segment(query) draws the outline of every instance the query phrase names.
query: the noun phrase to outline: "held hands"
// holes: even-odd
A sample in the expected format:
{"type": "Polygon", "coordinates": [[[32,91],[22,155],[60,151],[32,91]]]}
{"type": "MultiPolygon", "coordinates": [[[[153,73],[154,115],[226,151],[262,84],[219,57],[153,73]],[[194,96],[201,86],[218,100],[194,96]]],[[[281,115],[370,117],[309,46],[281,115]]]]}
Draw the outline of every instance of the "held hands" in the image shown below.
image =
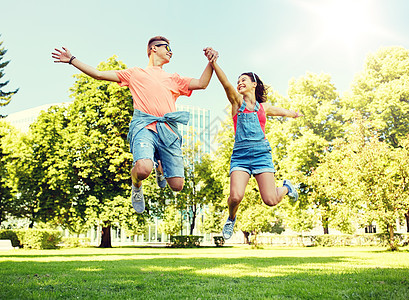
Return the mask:
{"type": "Polygon", "coordinates": [[[210,47],[208,47],[204,49],[203,48],[204,54],[208,59],[210,63],[216,62],[216,61],[219,56],[217,51],[210,47]]]}
{"type": "Polygon", "coordinates": [[[56,63],[69,63],[72,56],[69,50],[64,47],[61,48],[64,50],[60,50],[56,48],[55,49],[56,52],[53,52],[52,54],[52,58],[56,59],[53,61],[56,63]]]}
{"type": "Polygon", "coordinates": [[[304,116],[299,110],[297,111],[293,111],[294,115],[293,118],[303,117],[304,116]]]}

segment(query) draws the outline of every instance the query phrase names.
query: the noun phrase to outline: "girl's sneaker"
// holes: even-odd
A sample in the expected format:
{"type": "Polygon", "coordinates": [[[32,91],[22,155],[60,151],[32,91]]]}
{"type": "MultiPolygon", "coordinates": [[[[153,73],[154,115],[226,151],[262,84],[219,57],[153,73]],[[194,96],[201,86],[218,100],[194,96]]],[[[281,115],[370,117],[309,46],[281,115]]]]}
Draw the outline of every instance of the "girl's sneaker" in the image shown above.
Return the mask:
{"type": "Polygon", "coordinates": [[[288,195],[291,199],[292,197],[292,202],[294,202],[298,201],[298,193],[296,189],[289,180],[285,179],[283,185],[284,186],[288,188],[288,195]]]}

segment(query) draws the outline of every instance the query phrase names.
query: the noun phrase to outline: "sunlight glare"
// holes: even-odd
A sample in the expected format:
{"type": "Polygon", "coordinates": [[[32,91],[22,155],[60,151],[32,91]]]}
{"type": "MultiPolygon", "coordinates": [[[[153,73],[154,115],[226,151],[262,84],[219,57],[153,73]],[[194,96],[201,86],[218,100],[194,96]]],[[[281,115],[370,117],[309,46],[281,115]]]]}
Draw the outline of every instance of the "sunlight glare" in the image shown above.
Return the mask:
{"type": "Polygon", "coordinates": [[[322,22],[326,38],[333,39],[347,44],[356,42],[363,34],[368,33],[371,29],[371,12],[368,0],[336,0],[332,1],[326,1],[326,5],[323,5],[317,8],[317,12],[322,22]]]}
{"type": "Polygon", "coordinates": [[[316,35],[318,40],[322,42],[335,44],[352,49],[356,47],[366,36],[374,32],[376,28],[376,23],[374,11],[376,2],[368,0],[307,0],[295,0],[294,3],[298,6],[303,8],[313,14],[320,28],[316,35]]]}

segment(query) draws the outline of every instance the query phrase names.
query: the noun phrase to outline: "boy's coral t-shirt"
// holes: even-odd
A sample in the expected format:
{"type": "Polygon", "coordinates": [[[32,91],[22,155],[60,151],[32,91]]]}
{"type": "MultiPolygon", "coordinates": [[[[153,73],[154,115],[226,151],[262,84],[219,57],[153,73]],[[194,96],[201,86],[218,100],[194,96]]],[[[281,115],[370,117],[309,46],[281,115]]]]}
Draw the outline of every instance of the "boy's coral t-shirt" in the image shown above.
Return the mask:
{"type": "MultiPolygon", "coordinates": [[[[192,78],[186,77],[182,77],[176,73],[172,74],[166,72],[160,67],[155,66],[143,69],[136,67],[123,70],[117,70],[116,73],[121,82],[117,83],[121,86],[128,86],[131,92],[133,99],[133,106],[134,108],[149,114],[160,117],[167,113],[176,111],[176,106],[175,102],[180,95],[190,96],[193,92],[188,89],[190,82],[192,78]]],[[[148,129],[153,129],[156,133],[156,121],[145,127],[148,129]]]]}

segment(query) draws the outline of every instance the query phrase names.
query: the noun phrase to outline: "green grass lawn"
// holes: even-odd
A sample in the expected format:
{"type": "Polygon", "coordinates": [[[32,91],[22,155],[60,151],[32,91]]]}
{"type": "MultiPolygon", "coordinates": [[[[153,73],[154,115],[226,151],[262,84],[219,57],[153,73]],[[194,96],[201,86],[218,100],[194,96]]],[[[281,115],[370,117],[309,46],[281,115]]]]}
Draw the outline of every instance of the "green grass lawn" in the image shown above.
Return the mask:
{"type": "Polygon", "coordinates": [[[0,299],[7,299],[214,299],[388,299],[409,299],[409,248],[404,248],[397,252],[386,252],[384,248],[366,247],[325,248],[315,247],[311,248],[275,247],[255,250],[247,246],[189,249],[157,248],[122,248],[104,249],[94,248],[47,250],[13,250],[0,252],[0,299]]]}

